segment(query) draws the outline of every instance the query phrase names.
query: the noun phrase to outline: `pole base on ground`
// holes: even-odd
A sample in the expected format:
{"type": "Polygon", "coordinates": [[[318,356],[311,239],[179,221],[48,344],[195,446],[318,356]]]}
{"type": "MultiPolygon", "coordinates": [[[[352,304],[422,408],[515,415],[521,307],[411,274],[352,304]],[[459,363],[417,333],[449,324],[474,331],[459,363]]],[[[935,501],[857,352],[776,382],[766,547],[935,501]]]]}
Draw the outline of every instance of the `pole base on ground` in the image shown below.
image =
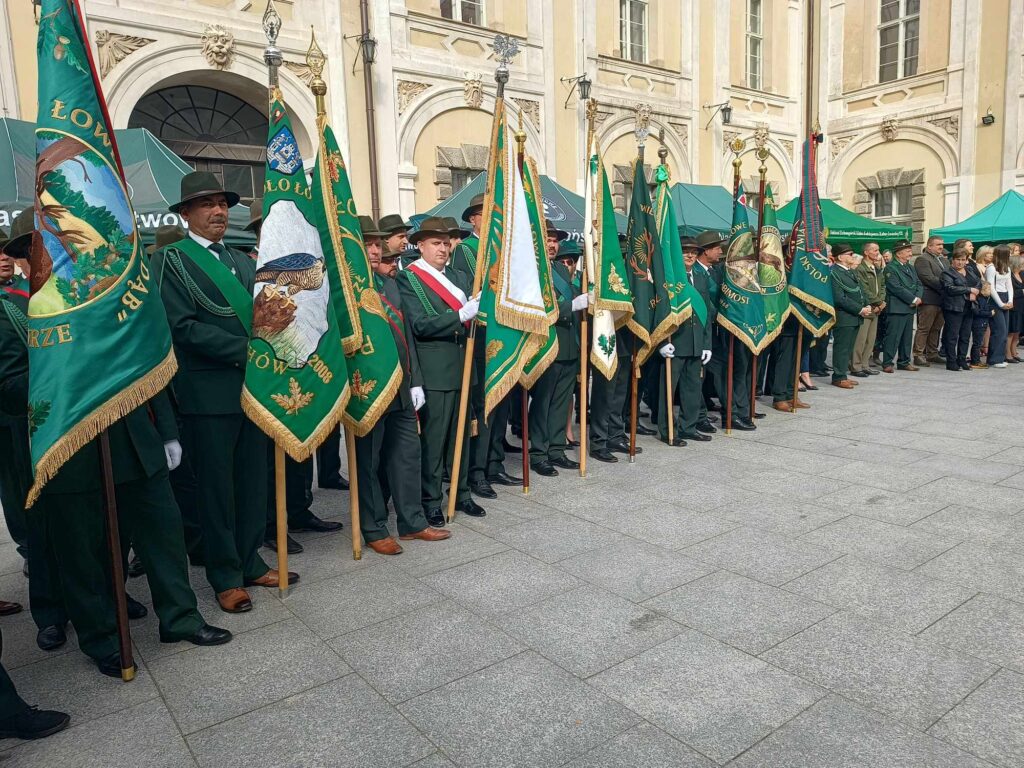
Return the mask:
{"type": "Polygon", "coordinates": [[[630,456],[629,459],[629,463],[631,464],[635,463],[635,456],[630,456]]]}
{"type": "Polygon", "coordinates": [[[283,588],[279,588],[279,596],[282,600],[283,599],[287,597],[289,592],[289,588],[287,586],[283,588]]]}
{"type": "Polygon", "coordinates": [[[130,682],[134,680],[136,675],[136,671],[135,667],[131,667],[126,669],[124,668],[121,669],[121,678],[123,682],[130,682]]]}

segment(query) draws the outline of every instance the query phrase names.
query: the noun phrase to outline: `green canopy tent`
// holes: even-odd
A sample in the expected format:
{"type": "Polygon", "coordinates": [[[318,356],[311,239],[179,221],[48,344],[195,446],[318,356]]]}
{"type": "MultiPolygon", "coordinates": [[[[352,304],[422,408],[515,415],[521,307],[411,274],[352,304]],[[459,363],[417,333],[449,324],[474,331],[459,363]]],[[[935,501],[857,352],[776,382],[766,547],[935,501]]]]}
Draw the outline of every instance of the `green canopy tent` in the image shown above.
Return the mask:
{"type": "MultiPolygon", "coordinates": [[[[733,205],[732,192],[724,187],[716,185],[707,185],[678,183],[672,186],[671,193],[681,235],[694,237],[706,230],[713,230],[723,233],[728,233],[732,225],[733,205]]],[[[787,217],[778,212],[779,229],[785,234],[792,227],[787,217]]],[[[752,227],[756,228],[758,220],[757,212],[748,207],[748,217],[752,227]]]]}
{"type": "MultiPolygon", "coordinates": [[[[582,240],[585,203],[584,198],[563,187],[549,177],[541,175],[541,187],[545,217],[551,220],[555,226],[568,232],[571,239],[582,240]]],[[[458,222],[474,195],[485,193],[486,173],[480,173],[464,188],[425,213],[411,217],[414,226],[427,217],[454,217],[458,222]]],[[[620,233],[626,233],[626,217],[616,213],[616,223],[620,233]]],[[[469,224],[464,222],[465,227],[469,229],[469,224]]]]}
{"type": "MultiPolygon", "coordinates": [[[[846,243],[858,252],[867,242],[876,242],[882,250],[890,249],[898,240],[910,240],[912,236],[912,228],[895,226],[861,216],[826,198],[820,200],[823,221],[828,233],[827,240],[828,244],[846,243]]],[[[790,201],[778,211],[779,220],[791,221],[796,218],[799,197],[790,201]]]]}
{"type": "MultiPolygon", "coordinates": [[[[156,227],[183,223],[179,216],[169,211],[168,206],[178,199],[181,178],[193,169],[175,155],[146,129],[126,129],[114,131],[143,242],[153,243],[156,227]]],[[[35,123],[0,117],[0,227],[9,230],[14,217],[23,209],[34,204],[35,154],[35,123]]],[[[255,237],[244,229],[250,219],[247,206],[240,205],[230,209],[229,226],[226,238],[230,244],[247,250],[255,244],[255,237]]]]}
{"type": "Polygon", "coordinates": [[[929,235],[943,237],[948,244],[958,239],[965,238],[977,243],[992,243],[1024,240],[1024,196],[1013,190],[1007,190],[1001,197],[963,221],[950,226],[932,229],[929,235]]]}

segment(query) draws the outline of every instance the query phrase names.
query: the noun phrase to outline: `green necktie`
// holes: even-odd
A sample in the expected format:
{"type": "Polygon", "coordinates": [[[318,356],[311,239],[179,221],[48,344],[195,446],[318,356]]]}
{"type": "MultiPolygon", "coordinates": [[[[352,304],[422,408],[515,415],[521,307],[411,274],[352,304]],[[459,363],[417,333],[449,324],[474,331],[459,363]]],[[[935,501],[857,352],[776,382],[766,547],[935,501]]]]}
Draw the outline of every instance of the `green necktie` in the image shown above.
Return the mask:
{"type": "Polygon", "coordinates": [[[208,247],[218,258],[222,263],[230,269],[233,274],[236,272],[235,266],[228,250],[222,243],[214,242],[209,245],[208,247]]]}

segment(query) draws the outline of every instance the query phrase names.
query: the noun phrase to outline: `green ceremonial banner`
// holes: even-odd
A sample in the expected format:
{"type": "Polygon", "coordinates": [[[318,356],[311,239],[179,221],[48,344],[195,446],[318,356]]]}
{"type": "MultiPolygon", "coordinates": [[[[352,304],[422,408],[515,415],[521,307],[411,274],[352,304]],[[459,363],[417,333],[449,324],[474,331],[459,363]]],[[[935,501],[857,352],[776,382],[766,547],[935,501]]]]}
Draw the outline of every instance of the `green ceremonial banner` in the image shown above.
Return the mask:
{"type": "Polygon", "coordinates": [[[653,272],[653,264],[661,259],[655,256],[660,248],[656,222],[645,175],[643,162],[638,158],[634,165],[633,185],[627,225],[625,261],[629,285],[633,298],[634,311],[626,325],[635,335],[643,348],[637,350],[638,365],[651,351],[651,333],[655,327],[657,297],[653,272]]]}
{"type": "Polygon", "coordinates": [[[792,257],[788,280],[792,310],[801,324],[817,338],[826,334],[835,323],[835,314],[830,267],[827,256],[821,211],[816,184],[816,141],[812,137],[804,142],[802,168],[802,187],[795,219],[795,239],[791,247],[792,257]]]}
{"type": "Polygon", "coordinates": [[[334,293],[315,220],[311,188],[307,183],[302,159],[279,89],[271,92],[261,234],[254,291],[253,318],[242,398],[243,411],[295,461],[307,460],[340,419],[349,398],[348,375],[336,307],[341,303],[334,293]]]}
{"type": "Polygon", "coordinates": [[[401,317],[395,308],[386,307],[375,287],[374,276],[366,254],[346,164],[325,115],[318,119],[320,149],[313,177],[313,202],[322,247],[325,255],[333,302],[342,330],[351,394],[343,419],[356,436],[363,436],[370,432],[397,394],[402,380],[402,362],[390,325],[396,324],[402,338],[405,332],[401,317]],[[346,338],[345,328],[352,329],[346,338]]]}
{"type": "Polygon", "coordinates": [[[676,327],[695,312],[703,324],[707,324],[707,308],[700,293],[687,279],[677,221],[669,184],[670,176],[667,166],[661,165],[656,172],[657,188],[657,217],[662,257],[665,264],[666,275],[671,274],[673,279],[665,283],[673,315],[677,320],[676,327]]]}
{"type": "Polygon", "coordinates": [[[594,302],[590,309],[593,319],[590,356],[591,364],[609,381],[615,374],[618,363],[616,348],[616,330],[626,324],[633,313],[633,294],[625,278],[627,274],[626,267],[619,245],[614,206],[607,173],[596,148],[596,139],[593,145],[586,190],[584,237],[586,271],[589,288],[593,292],[594,302]]]}
{"type": "Polygon", "coordinates": [[[773,339],[778,335],[791,310],[785,268],[781,233],[778,226],[774,197],[770,187],[766,185],[765,190],[763,218],[760,234],[758,277],[763,297],[767,333],[773,339]]]}
{"type": "Polygon", "coordinates": [[[546,232],[540,183],[540,177],[532,158],[526,158],[523,164],[523,183],[526,202],[528,208],[539,277],[544,304],[550,323],[546,340],[525,366],[519,382],[526,388],[530,390],[558,354],[558,343],[555,325],[559,312],[552,283],[551,264],[547,256],[546,245],[546,232]]]}
{"type": "Polygon", "coordinates": [[[67,460],[105,429],[164,389],[177,369],[165,312],[151,285],[111,125],[91,54],[80,9],[76,0],[42,0],[37,42],[39,111],[36,135],[35,221],[37,230],[33,245],[27,336],[30,372],[29,415],[34,481],[25,506],[31,506],[44,486],[67,460]]]}
{"type": "Polygon", "coordinates": [[[537,187],[532,185],[533,204],[528,203],[523,176],[519,172],[515,149],[508,140],[505,103],[500,99],[496,105],[488,167],[489,171],[481,231],[481,250],[476,269],[482,270],[480,312],[487,320],[485,359],[485,419],[522,378],[528,365],[535,362],[528,378],[538,377],[552,357],[549,350],[547,356],[534,362],[534,356],[548,344],[552,320],[549,307],[554,302],[551,294],[543,295],[538,250],[544,242],[539,239],[539,211],[537,187]]]}

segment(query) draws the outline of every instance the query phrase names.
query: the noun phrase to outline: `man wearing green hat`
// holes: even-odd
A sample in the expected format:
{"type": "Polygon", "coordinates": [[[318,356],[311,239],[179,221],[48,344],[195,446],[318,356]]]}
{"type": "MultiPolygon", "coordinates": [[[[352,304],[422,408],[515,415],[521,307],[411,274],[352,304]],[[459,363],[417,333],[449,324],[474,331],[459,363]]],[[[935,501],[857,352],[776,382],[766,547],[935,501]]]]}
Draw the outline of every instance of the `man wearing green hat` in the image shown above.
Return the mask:
{"type": "Polygon", "coordinates": [[[836,261],[831,273],[836,322],[833,328],[833,336],[832,385],[844,389],[853,389],[858,384],[848,378],[856,337],[863,318],[872,314],[872,309],[864,294],[857,276],[854,271],[860,261],[860,257],[848,244],[838,244],[833,247],[833,257],[836,261]]]}
{"type": "Polygon", "coordinates": [[[435,527],[442,527],[446,521],[442,512],[444,468],[448,470],[458,509],[467,515],[481,517],[486,513],[471,497],[468,482],[468,438],[464,442],[459,474],[455,477],[452,472],[466,343],[469,329],[479,310],[479,296],[471,296],[471,286],[461,274],[447,266],[450,240],[447,227],[442,218],[432,217],[424,220],[409,241],[419,249],[420,258],[399,273],[397,280],[403,308],[417,348],[426,402],[420,410],[422,465],[422,501],[428,523],[435,527]]]}
{"type": "MultiPolygon", "coordinates": [[[[228,223],[228,209],[239,202],[238,194],[224,189],[212,173],[195,171],[181,179],[181,200],[169,208],[188,224],[189,236],[155,253],[152,267],[166,310],[179,367],[173,388],[183,421],[185,449],[190,455],[195,472],[203,555],[207,577],[224,612],[248,612],[253,607],[245,586],[277,587],[278,572],[268,567],[259,554],[266,521],[266,436],[243,414],[240,402],[247,359],[249,322],[256,263],[247,255],[226,246],[223,241],[228,223]]],[[[297,574],[288,574],[289,584],[298,581],[297,574]]]]}
{"type": "Polygon", "coordinates": [[[920,370],[914,363],[912,346],[914,318],[923,300],[924,287],[910,262],[913,252],[911,243],[904,240],[895,244],[893,251],[894,257],[883,271],[886,293],[889,298],[888,312],[889,316],[883,343],[883,373],[893,373],[897,366],[899,370],[912,371],[920,370]]]}
{"type": "MultiPolygon", "coordinates": [[[[556,328],[558,350],[556,358],[543,373],[531,391],[529,415],[530,461],[532,470],[543,476],[557,476],[557,468],[574,469],[580,465],[565,455],[568,446],[566,435],[570,407],[579,369],[580,343],[580,329],[579,312],[588,306],[588,297],[573,280],[576,263],[582,254],[578,243],[562,239],[551,261],[551,273],[558,309],[556,328]]],[[[549,224],[549,236],[558,237],[558,231],[549,224]]]]}

